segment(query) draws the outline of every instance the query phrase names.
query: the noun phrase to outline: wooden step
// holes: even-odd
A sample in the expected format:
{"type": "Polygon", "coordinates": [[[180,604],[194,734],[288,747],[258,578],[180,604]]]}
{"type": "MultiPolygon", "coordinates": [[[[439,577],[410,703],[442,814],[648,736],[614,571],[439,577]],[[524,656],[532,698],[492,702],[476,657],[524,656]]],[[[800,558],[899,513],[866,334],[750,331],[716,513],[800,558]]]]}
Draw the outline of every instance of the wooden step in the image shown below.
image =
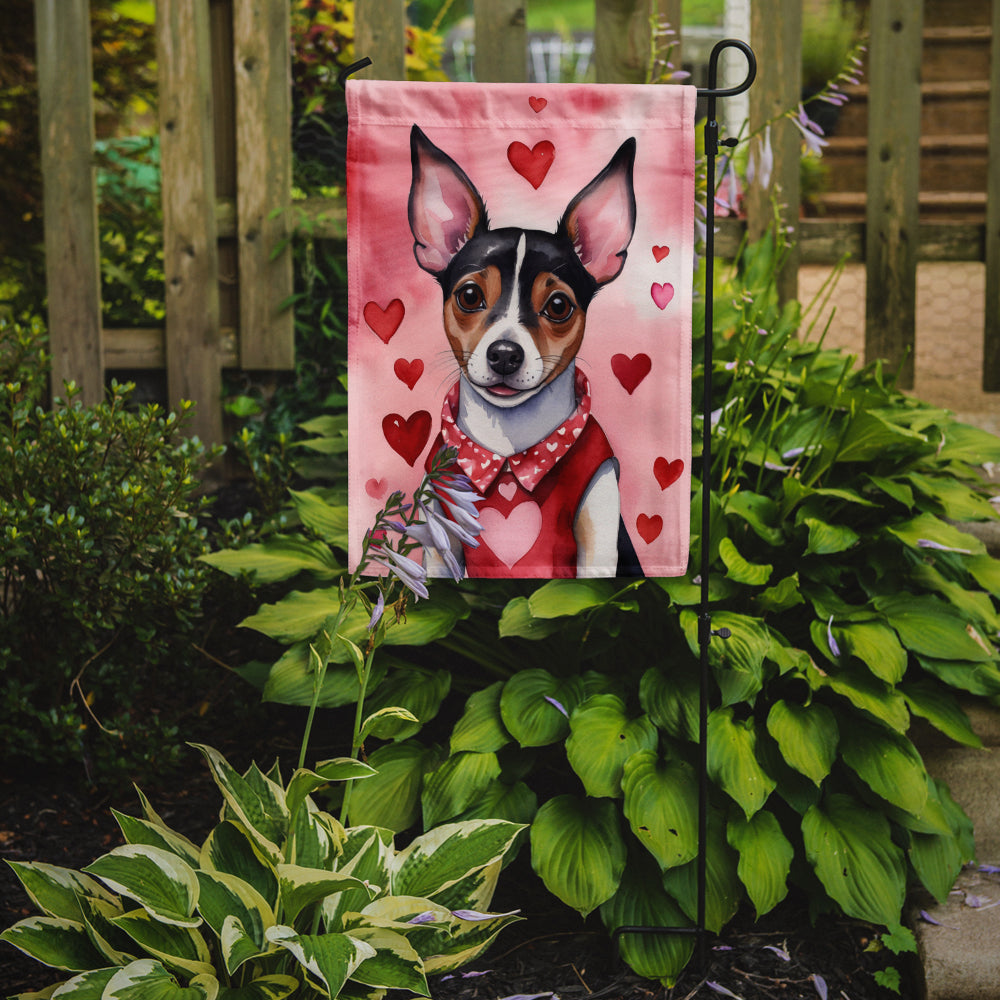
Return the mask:
{"type": "MultiPolygon", "coordinates": [[[[920,140],[920,188],[929,191],[985,191],[987,184],[988,160],[988,144],[986,135],[922,136],[920,140]]],[[[824,158],[828,164],[831,189],[835,191],[863,190],[866,186],[868,142],[865,136],[832,136],[824,152],[824,158]]]]}
{"type": "MultiPolygon", "coordinates": [[[[921,219],[959,221],[982,223],[985,216],[986,202],[986,192],[940,192],[922,191],[919,195],[919,211],[921,219]]],[[[867,196],[863,191],[848,192],[830,192],[817,196],[815,200],[825,217],[862,220],[866,217],[867,196]]]]}
{"type": "Polygon", "coordinates": [[[921,78],[926,83],[963,80],[988,80],[990,75],[990,50],[992,31],[989,25],[964,26],[942,26],[925,28],[923,35],[923,52],[921,66],[921,78]]]}
{"type": "Polygon", "coordinates": [[[924,13],[923,18],[925,28],[952,25],[959,21],[965,25],[989,25],[991,21],[991,0],[924,0],[924,13]]]}

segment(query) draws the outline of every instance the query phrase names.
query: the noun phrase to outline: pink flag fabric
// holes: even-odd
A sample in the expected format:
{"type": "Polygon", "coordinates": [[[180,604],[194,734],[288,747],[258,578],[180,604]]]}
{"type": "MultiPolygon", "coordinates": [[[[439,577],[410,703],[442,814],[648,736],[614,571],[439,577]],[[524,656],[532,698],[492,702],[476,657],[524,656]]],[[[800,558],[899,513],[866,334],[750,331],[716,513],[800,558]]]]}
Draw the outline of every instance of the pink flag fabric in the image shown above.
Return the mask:
{"type": "MultiPolygon", "coordinates": [[[[407,83],[351,80],[347,85],[349,123],[347,190],[349,293],[349,515],[351,567],[356,567],[365,533],[392,490],[412,491],[441,447],[456,448],[455,471],[468,475],[481,497],[479,547],[463,546],[455,552],[467,576],[523,578],[683,575],[687,569],[691,490],[691,303],[694,262],[694,88],[675,86],[407,83]]],[[[429,576],[444,570],[428,558],[429,576]]]]}

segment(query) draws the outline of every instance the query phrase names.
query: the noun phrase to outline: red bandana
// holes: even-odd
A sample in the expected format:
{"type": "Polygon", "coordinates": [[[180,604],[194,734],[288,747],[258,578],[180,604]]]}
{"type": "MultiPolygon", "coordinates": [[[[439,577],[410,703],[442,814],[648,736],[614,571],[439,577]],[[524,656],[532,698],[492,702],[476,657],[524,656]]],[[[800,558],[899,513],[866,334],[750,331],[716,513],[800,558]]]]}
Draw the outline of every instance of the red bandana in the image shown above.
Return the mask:
{"type": "Polygon", "coordinates": [[[576,410],[546,438],[525,451],[506,458],[479,446],[459,428],[456,421],[460,383],[455,384],[447,395],[443,406],[441,431],[444,444],[458,449],[457,464],[481,493],[485,494],[493,481],[506,465],[525,490],[532,492],[541,480],[568,451],[580,435],[590,415],[591,401],[588,379],[577,369],[575,377],[576,410]]]}

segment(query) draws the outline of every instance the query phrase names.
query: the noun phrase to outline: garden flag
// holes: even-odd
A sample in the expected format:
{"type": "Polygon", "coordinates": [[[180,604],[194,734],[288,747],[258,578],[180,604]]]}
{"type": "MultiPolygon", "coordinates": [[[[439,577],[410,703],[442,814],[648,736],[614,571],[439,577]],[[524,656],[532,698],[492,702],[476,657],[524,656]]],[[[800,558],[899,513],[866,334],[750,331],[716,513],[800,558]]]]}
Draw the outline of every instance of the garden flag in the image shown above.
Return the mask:
{"type": "Polygon", "coordinates": [[[347,85],[349,123],[347,188],[349,287],[349,520],[352,569],[357,565],[365,532],[392,491],[411,492],[442,447],[455,449],[455,471],[467,475],[479,495],[479,545],[454,545],[462,572],[480,577],[671,576],[686,573],[690,514],[691,410],[691,302],[693,263],[695,89],[676,86],[407,83],[351,80],[347,85]]]}

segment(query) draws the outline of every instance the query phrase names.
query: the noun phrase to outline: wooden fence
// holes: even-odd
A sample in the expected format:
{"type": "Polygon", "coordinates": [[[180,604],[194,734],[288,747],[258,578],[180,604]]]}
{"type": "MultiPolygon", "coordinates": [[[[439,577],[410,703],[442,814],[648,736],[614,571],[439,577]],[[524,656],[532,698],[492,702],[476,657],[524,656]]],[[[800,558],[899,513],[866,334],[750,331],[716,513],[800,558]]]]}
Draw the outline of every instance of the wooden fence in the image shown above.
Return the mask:
{"type": "MultiPolygon", "coordinates": [[[[196,432],[206,441],[222,441],[221,369],[279,371],[293,366],[293,317],[282,305],[292,291],[291,253],[278,250],[292,234],[291,189],[289,0],[157,0],[157,17],[166,286],[165,329],[109,330],[101,326],[87,0],[36,0],[51,348],[54,386],[73,378],[88,402],[101,398],[107,369],[166,369],[169,401],[190,398],[198,403],[196,432]]],[[[797,211],[783,221],[797,232],[796,246],[781,279],[784,296],[795,295],[798,265],[838,261],[847,252],[867,269],[866,355],[897,363],[911,351],[902,379],[912,385],[917,261],[986,261],[983,388],[1000,391],[1000,39],[1000,0],[993,0],[987,208],[985,224],[919,221],[917,164],[920,156],[920,58],[923,0],[871,0],[868,95],[867,212],[865,221],[799,220],[797,211]]],[[[799,102],[802,0],[753,0],[751,33],[760,71],[750,94],[751,128],[799,102]]],[[[646,77],[651,15],[681,24],[681,0],[595,0],[595,69],[598,82],[642,82],[646,77]]],[[[513,82],[526,79],[525,5],[531,0],[474,0],[477,80],[513,82]]],[[[768,189],[748,191],[746,222],[725,219],[715,246],[721,255],[732,254],[745,228],[758,235],[772,218],[771,197],[798,206],[800,137],[790,122],[774,129],[775,168],[768,189]]],[[[369,77],[404,78],[406,0],[356,0],[356,52],[373,58],[369,77]]],[[[344,237],[343,202],[311,201],[299,206],[315,237],[344,237]]]]}

